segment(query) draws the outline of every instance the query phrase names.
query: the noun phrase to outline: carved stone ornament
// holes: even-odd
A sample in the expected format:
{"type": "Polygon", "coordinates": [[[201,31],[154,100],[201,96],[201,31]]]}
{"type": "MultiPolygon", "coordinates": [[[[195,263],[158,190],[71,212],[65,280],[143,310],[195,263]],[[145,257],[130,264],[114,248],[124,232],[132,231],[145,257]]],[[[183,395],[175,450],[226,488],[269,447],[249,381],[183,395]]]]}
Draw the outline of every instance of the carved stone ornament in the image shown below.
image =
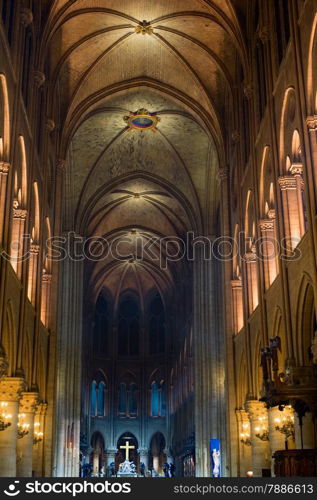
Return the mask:
{"type": "Polygon", "coordinates": [[[45,83],[46,78],[44,73],[38,70],[35,70],[34,73],[34,81],[38,89],[39,88],[45,83]]]}
{"type": "Polygon", "coordinates": [[[308,116],[306,120],[307,125],[310,131],[316,131],[317,129],[317,115],[312,115],[314,116],[308,116]]]}
{"type": "Polygon", "coordinates": [[[3,174],[8,174],[10,167],[10,163],[4,161],[0,161],[0,173],[3,174]]]}
{"type": "Polygon", "coordinates": [[[5,352],[1,346],[0,349],[0,379],[1,379],[7,375],[9,365],[5,352]]]}
{"type": "Polygon", "coordinates": [[[146,35],[149,34],[149,35],[153,34],[153,28],[150,24],[150,23],[145,20],[143,20],[135,29],[135,33],[138,34],[146,35]]]}
{"type": "Polygon", "coordinates": [[[33,20],[33,15],[32,11],[28,8],[22,8],[20,12],[20,19],[21,23],[25,28],[32,24],[33,20]]]}
{"type": "Polygon", "coordinates": [[[54,131],[55,129],[55,123],[53,119],[49,118],[47,118],[46,123],[46,128],[49,132],[50,133],[54,131]]]}

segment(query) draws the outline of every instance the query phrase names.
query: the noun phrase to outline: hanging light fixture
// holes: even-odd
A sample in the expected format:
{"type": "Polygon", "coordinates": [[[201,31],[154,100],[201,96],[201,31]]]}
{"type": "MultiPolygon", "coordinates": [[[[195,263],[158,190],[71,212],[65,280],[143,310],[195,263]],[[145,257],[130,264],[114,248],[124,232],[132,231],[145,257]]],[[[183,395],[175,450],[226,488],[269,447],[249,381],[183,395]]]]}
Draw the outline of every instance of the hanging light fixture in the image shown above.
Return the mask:
{"type": "Polygon", "coordinates": [[[21,439],[26,436],[29,432],[30,424],[28,424],[24,422],[25,416],[24,412],[18,415],[18,438],[19,439],[21,439]]]}
{"type": "Polygon", "coordinates": [[[12,415],[8,413],[7,412],[8,403],[4,402],[1,402],[0,405],[0,431],[3,431],[13,424],[11,423],[12,415]]]}
{"type": "Polygon", "coordinates": [[[36,444],[37,444],[43,440],[43,432],[40,431],[40,423],[38,422],[34,424],[34,434],[33,443],[36,444]]]}

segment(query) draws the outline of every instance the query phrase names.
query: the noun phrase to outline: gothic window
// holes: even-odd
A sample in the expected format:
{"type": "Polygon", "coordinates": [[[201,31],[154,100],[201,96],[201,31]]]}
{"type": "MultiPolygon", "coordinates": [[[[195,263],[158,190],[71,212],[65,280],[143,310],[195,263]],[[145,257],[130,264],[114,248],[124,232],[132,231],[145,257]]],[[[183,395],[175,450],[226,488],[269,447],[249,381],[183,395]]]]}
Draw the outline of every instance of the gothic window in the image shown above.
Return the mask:
{"type": "Polygon", "coordinates": [[[256,47],[256,68],[257,72],[258,94],[258,98],[259,114],[261,120],[263,117],[267,102],[266,80],[265,67],[265,63],[264,48],[261,40],[258,40],[256,47]]]}
{"type": "Polygon", "coordinates": [[[120,305],[119,314],[118,337],[118,349],[119,355],[124,356],[137,356],[139,353],[139,312],[138,307],[136,303],[133,299],[129,298],[124,300],[120,305]]]}
{"type": "Polygon", "coordinates": [[[94,329],[93,340],[93,349],[95,354],[102,356],[107,355],[108,350],[109,328],[109,315],[108,304],[106,300],[103,295],[100,295],[97,301],[95,309],[94,329]]]}
{"type": "Polygon", "coordinates": [[[15,0],[2,0],[2,12],[1,10],[2,19],[8,39],[8,41],[10,45],[12,44],[14,27],[14,18],[15,4],[15,0]]]}
{"type": "Polygon", "coordinates": [[[149,348],[150,354],[156,354],[164,352],[165,336],[165,321],[164,308],[160,296],[155,297],[150,306],[150,312],[149,337],[149,348]]]}
{"type": "Polygon", "coordinates": [[[98,388],[97,403],[97,414],[100,418],[101,417],[105,416],[105,384],[102,380],[99,384],[98,388]]]}
{"type": "Polygon", "coordinates": [[[119,387],[119,406],[118,411],[120,416],[126,416],[127,402],[127,394],[126,385],[125,383],[121,383],[119,387]]]}
{"type": "Polygon", "coordinates": [[[29,95],[29,89],[30,77],[32,69],[33,47],[33,36],[31,28],[28,28],[26,31],[24,45],[23,65],[22,76],[22,90],[21,88],[23,99],[24,99],[25,107],[28,107],[29,95]]]}
{"type": "Polygon", "coordinates": [[[135,382],[122,382],[119,387],[118,412],[120,417],[131,418],[136,418],[138,411],[138,388],[135,382]]]}
{"type": "Polygon", "coordinates": [[[161,381],[160,383],[153,381],[151,385],[151,411],[150,413],[152,417],[166,417],[166,397],[165,382],[161,381]]]}
{"type": "Polygon", "coordinates": [[[275,29],[277,44],[278,60],[280,64],[285,54],[286,49],[290,38],[290,26],[288,6],[288,0],[274,0],[275,20],[276,25],[275,29]]]}
{"type": "Polygon", "coordinates": [[[96,381],[93,381],[91,385],[90,402],[90,415],[92,416],[96,416],[97,400],[97,385],[96,381]]]}
{"type": "Polygon", "coordinates": [[[129,416],[132,417],[136,417],[137,415],[137,385],[133,383],[131,383],[129,388],[128,395],[128,408],[129,416]]]}

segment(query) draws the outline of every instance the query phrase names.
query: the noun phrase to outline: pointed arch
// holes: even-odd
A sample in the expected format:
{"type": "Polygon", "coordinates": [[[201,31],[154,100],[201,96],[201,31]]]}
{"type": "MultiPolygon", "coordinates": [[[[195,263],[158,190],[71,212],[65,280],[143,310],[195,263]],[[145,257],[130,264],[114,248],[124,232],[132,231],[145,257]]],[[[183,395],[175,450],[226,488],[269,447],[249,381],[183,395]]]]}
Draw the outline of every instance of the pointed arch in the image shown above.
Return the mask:
{"type": "Polygon", "coordinates": [[[7,82],[5,75],[2,73],[0,73],[0,161],[7,162],[9,161],[10,149],[10,117],[9,96],[7,82]]]}
{"type": "Polygon", "coordinates": [[[302,366],[310,364],[311,360],[311,352],[310,350],[313,338],[317,329],[316,312],[315,301],[315,288],[311,278],[306,272],[302,278],[302,279],[298,294],[297,309],[297,325],[295,335],[294,344],[296,349],[295,356],[298,364],[302,366]]]}
{"type": "Polygon", "coordinates": [[[8,376],[12,376],[15,370],[16,361],[17,339],[17,335],[13,305],[11,300],[8,300],[5,312],[4,325],[1,338],[1,342],[5,352],[9,364],[8,369],[8,376]]]}

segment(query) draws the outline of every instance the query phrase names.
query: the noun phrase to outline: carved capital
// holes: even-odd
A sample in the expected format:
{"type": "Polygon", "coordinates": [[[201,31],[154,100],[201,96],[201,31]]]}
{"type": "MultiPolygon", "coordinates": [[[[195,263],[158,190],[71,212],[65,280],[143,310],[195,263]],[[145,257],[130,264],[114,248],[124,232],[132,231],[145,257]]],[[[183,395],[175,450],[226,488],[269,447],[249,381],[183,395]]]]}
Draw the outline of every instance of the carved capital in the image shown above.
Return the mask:
{"type": "Polygon", "coordinates": [[[238,422],[244,424],[242,423],[249,424],[249,415],[247,411],[243,409],[237,409],[236,412],[237,420],[238,422]]]}
{"type": "Polygon", "coordinates": [[[57,163],[57,168],[60,172],[64,172],[66,169],[67,163],[65,159],[59,159],[57,163]]]}
{"type": "Polygon", "coordinates": [[[293,163],[290,168],[289,171],[290,171],[292,175],[302,175],[303,171],[303,165],[300,163],[293,163]]]}
{"type": "Polygon", "coordinates": [[[278,178],[278,181],[281,191],[292,190],[298,189],[297,188],[297,182],[295,176],[290,175],[288,176],[282,176],[278,178]]]}
{"type": "Polygon", "coordinates": [[[277,219],[276,218],[276,210],[274,209],[269,209],[267,213],[267,215],[268,219],[273,220],[277,219]]]}
{"type": "Polygon", "coordinates": [[[232,134],[231,137],[234,144],[238,144],[240,141],[241,137],[239,131],[235,130],[232,134]]]}
{"type": "Polygon", "coordinates": [[[18,208],[13,208],[13,218],[18,219],[25,220],[27,217],[27,210],[23,209],[21,209],[17,207],[18,208]]]}
{"type": "Polygon", "coordinates": [[[266,415],[267,411],[265,404],[263,402],[256,400],[247,400],[246,403],[246,408],[249,415],[250,420],[257,420],[264,415],[266,415]]]}
{"type": "Polygon", "coordinates": [[[218,169],[218,177],[219,181],[223,181],[228,179],[229,175],[229,168],[230,167],[226,166],[218,169]]]}
{"type": "Polygon", "coordinates": [[[46,415],[47,407],[48,406],[47,403],[43,402],[39,402],[36,408],[36,415],[40,416],[44,416],[46,415]]]}
{"type": "Polygon", "coordinates": [[[245,260],[247,264],[250,263],[255,262],[256,260],[256,253],[252,251],[248,251],[250,252],[246,252],[244,256],[244,260],[245,260]]]}
{"type": "Polygon", "coordinates": [[[0,173],[4,174],[8,174],[10,167],[10,163],[4,161],[0,161],[0,173]]]}
{"type": "Polygon", "coordinates": [[[38,70],[35,70],[33,75],[35,84],[37,88],[40,88],[45,82],[46,78],[44,73],[38,70]]]}
{"type": "Polygon", "coordinates": [[[263,45],[267,43],[270,39],[270,30],[269,26],[263,26],[259,29],[258,34],[258,36],[261,41],[263,45]]]}
{"type": "Polygon", "coordinates": [[[316,131],[317,129],[317,115],[312,115],[314,116],[309,116],[306,118],[306,122],[307,126],[310,131],[316,131]]]}
{"type": "Polygon", "coordinates": [[[33,15],[32,11],[28,8],[21,8],[20,13],[20,21],[23,27],[28,27],[33,21],[33,15]]]}
{"type": "Polygon", "coordinates": [[[42,277],[42,282],[45,283],[51,283],[52,279],[52,275],[46,272],[43,272],[42,277]]]}
{"type": "Polygon", "coordinates": [[[241,290],[242,288],[242,281],[239,279],[235,280],[231,280],[231,286],[233,290],[241,290]]]}
{"type": "Polygon", "coordinates": [[[244,84],[244,88],[243,89],[245,97],[250,101],[253,96],[254,90],[252,84],[249,82],[248,82],[244,84]]]}
{"type": "Polygon", "coordinates": [[[6,354],[4,350],[0,344],[0,379],[1,379],[7,375],[9,365],[6,354]]]}
{"type": "Polygon", "coordinates": [[[38,403],[38,397],[39,397],[38,393],[34,392],[22,392],[20,401],[19,402],[19,412],[22,413],[35,413],[38,403]]]}
{"type": "Polygon", "coordinates": [[[31,244],[30,249],[30,253],[34,255],[40,254],[39,253],[40,246],[36,244],[31,244]]]}
{"type": "Polygon", "coordinates": [[[19,401],[21,394],[26,388],[26,384],[24,379],[20,377],[3,377],[0,381],[0,401],[15,402],[19,401]]]}
{"type": "Polygon", "coordinates": [[[46,119],[46,125],[45,123],[46,128],[50,134],[52,132],[55,130],[55,123],[53,119],[49,118],[46,119]]]}
{"type": "Polygon", "coordinates": [[[263,219],[259,221],[259,225],[262,232],[271,231],[275,230],[274,229],[274,221],[271,219],[263,219]]]}

